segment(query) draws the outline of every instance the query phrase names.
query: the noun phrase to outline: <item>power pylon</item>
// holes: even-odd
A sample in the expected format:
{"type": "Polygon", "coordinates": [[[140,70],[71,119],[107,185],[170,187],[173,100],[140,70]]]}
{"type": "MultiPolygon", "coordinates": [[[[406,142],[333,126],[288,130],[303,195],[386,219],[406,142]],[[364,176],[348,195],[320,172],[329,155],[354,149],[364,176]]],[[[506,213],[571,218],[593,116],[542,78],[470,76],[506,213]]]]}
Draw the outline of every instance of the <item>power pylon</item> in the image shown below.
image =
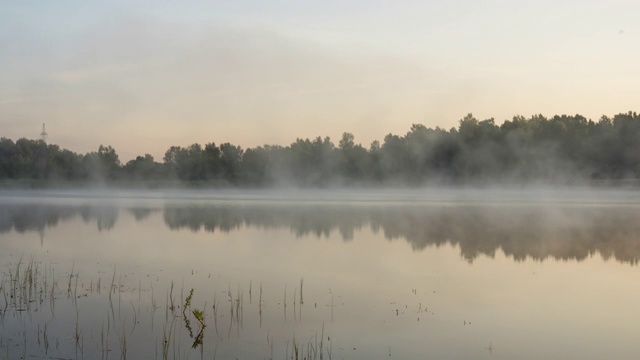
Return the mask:
{"type": "Polygon", "coordinates": [[[47,140],[48,135],[45,129],[45,125],[43,122],[42,127],[42,131],[40,135],[42,140],[46,142],[47,140]]]}

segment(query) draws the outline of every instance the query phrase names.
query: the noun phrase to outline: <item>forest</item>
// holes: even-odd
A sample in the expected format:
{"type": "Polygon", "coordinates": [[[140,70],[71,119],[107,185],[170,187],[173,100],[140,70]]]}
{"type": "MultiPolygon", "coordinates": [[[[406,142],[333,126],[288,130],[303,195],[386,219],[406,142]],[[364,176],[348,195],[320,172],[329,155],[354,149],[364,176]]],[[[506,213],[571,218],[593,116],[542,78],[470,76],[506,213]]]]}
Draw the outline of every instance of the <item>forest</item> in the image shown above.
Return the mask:
{"type": "Polygon", "coordinates": [[[148,153],[122,164],[114,147],[100,145],[97,151],[80,154],[40,140],[0,138],[0,183],[33,186],[53,186],[62,184],[85,185],[96,184],[119,185],[170,186],[176,184],[213,187],[262,187],[291,186],[306,187],[357,186],[485,185],[523,184],[534,183],[559,184],[613,182],[632,182],[640,178],[640,115],[634,111],[609,117],[603,116],[596,122],[579,115],[546,117],[538,115],[527,118],[518,115],[498,126],[494,119],[479,120],[470,114],[461,119],[457,128],[443,129],[414,124],[404,136],[389,134],[381,141],[373,141],[368,148],[356,142],[353,133],[344,133],[336,145],[329,137],[299,139],[287,146],[267,145],[244,149],[228,142],[171,146],[160,162],[148,153]]]}

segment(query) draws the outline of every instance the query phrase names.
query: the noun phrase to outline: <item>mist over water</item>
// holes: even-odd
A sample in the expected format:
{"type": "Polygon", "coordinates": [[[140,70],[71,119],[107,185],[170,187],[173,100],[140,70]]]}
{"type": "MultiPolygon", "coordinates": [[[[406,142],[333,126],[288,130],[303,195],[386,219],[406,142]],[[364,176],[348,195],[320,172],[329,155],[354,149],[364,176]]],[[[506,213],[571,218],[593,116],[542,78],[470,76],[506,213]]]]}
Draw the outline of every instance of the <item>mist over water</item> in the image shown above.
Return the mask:
{"type": "Polygon", "coordinates": [[[540,190],[532,192],[463,190],[432,190],[423,191],[377,190],[349,191],[250,192],[228,191],[195,191],[98,193],[82,192],[50,193],[48,198],[22,198],[6,205],[0,211],[0,232],[44,231],[79,216],[85,223],[95,223],[98,230],[107,231],[116,226],[119,217],[132,215],[140,223],[155,213],[161,213],[165,227],[175,231],[184,230],[228,233],[246,228],[269,229],[287,229],[298,237],[339,237],[344,241],[352,241],[357,230],[368,228],[390,240],[403,239],[417,252],[431,246],[455,245],[466,260],[473,261],[478,255],[493,256],[499,250],[516,260],[549,258],[583,260],[594,254],[636,264],[640,256],[640,248],[634,240],[640,238],[640,225],[634,220],[640,218],[640,202],[636,193],[628,191],[540,190]]]}
{"type": "Polygon", "coordinates": [[[638,295],[637,264],[640,254],[640,197],[632,190],[557,189],[543,188],[520,190],[430,188],[420,190],[384,189],[341,190],[211,191],[199,190],[127,191],[33,191],[0,193],[0,269],[4,277],[0,299],[0,352],[10,358],[17,356],[79,358],[117,357],[125,351],[130,358],[165,357],[164,341],[171,329],[168,353],[177,358],[291,358],[295,350],[339,358],[557,358],[636,358],[635,339],[638,295]],[[21,305],[9,296],[23,278],[21,274],[36,274],[32,298],[18,287],[17,298],[33,299],[21,305]],[[190,310],[204,310],[204,328],[192,314],[181,310],[192,288],[194,292],[190,310]],[[43,328],[47,324],[49,346],[45,349],[43,328]]]}

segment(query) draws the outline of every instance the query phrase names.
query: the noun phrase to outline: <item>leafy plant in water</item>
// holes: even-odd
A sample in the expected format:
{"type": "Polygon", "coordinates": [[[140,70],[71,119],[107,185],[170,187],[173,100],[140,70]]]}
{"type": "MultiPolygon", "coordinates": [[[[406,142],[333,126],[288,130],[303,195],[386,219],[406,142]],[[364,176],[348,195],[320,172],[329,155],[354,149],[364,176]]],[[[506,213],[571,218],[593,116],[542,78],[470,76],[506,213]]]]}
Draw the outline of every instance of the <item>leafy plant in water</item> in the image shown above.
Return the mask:
{"type": "Polygon", "coordinates": [[[200,329],[197,335],[194,338],[193,331],[191,325],[190,320],[186,312],[186,308],[190,308],[192,299],[193,299],[194,289],[192,288],[189,294],[186,298],[183,308],[183,317],[185,326],[189,332],[189,336],[195,339],[193,344],[193,348],[195,348],[199,345],[202,345],[203,339],[203,331],[206,326],[205,324],[204,311],[196,308],[191,311],[191,312],[200,325],[200,329]]]}
{"type": "Polygon", "coordinates": [[[190,307],[192,298],[193,296],[194,290],[192,287],[189,294],[185,300],[185,302],[183,308],[183,315],[186,310],[186,308],[190,307]]]}
{"type": "Polygon", "coordinates": [[[203,328],[206,326],[204,320],[204,312],[203,310],[195,309],[192,312],[194,316],[199,322],[202,328],[203,328]]]}

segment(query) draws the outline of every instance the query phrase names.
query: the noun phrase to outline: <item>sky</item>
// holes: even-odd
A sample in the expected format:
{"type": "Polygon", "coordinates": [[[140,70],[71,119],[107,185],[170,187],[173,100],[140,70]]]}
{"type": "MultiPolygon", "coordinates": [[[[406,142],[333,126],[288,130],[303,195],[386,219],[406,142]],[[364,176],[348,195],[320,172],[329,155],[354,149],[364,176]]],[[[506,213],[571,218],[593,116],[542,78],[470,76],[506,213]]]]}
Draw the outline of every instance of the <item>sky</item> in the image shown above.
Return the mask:
{"type": "Polygon", "coordinates": [[[160,161],[169,146],[228,142],[246,148],[267,144],[288,146],[298,138],[330,137],[337,144],[343,132],[351,132],[364,147],[390,133],[404,135],[414,123],[443,128],[453,128],[469,112],[479,119],[495,118],[497,124],[515,116],[581,114],[596,121],[602,116],[639,110],[640,78],[640,1],[547,0],[533,1],[416,1],[312,0],[156,1],[130,0],[94,1],[0,0],[0,138],[38,138],[44,122],[50,142],[80,153],[97,150],[100,144],[114,146],[123,163],[147,152],[160,161]]]}

